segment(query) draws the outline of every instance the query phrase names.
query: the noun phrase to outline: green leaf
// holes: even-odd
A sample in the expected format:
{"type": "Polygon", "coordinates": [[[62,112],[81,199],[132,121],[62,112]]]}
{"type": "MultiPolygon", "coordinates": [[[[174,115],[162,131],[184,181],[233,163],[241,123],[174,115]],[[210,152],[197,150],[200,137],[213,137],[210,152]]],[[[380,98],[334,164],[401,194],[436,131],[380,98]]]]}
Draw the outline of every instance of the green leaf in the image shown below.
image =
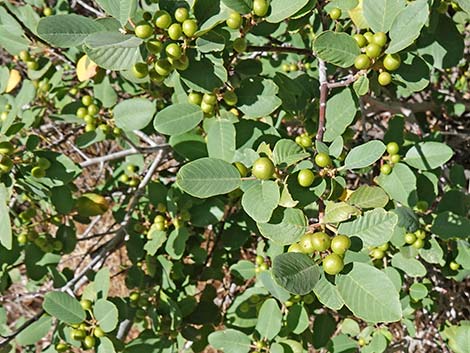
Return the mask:
{"type": "Polygon", "coordinates": [[[445,240],[458,238],[463,239],[470,237],[470,221],[467,217],[463,217],[452,212],[449,211],[437,214],[437,216],[434,220],[431,230],[434,234],[438,235],[440,238],[445,240]]]}
{"type": "Polygon", "coordinates": [[[315,51],[319,58],[327,62],[343,68],[350,68],[354,63],[355,59],[360,53],[360,49],[358,46],[356,41],[348,34],[329,31],[325,31],[316,38],[313,45],[315,51]]]}
{"type": "Polygon", "coordinates": [[[336,286],[331,283],[326,277],[322,276],[313,289],[313,291],[317,297],[320,302],[327,307],[334,310],[338,310],[342,308],[344,304],[344,302],[336,286]]]}
{"type": "Polygon", "coordinates": [[[464,48],[465,46],[463,37],[458,30],[455,22],[449,17],[445,15],[441,15],[438,19],[438,23],[436,27],[425,27],[418,40],[418,52],[421,57],[434,67],[440,70],[457,66],[459,61],[463,58],[464,48]]]}
{"type": "Polygon", "coordinates": [[[261,307],[258,316],[258,321],[255,328],[262,337],[270,341],[280,332],[282,325],[282,314],[280,309],[275,299],[270,298],[265,301],[261,307]]]}
{"type": "Polygon", "coordinates": [[[407,257],[401,252],[395,254],[392,258],[391,262],[392,266],[405,272],[408,276],[413,277],[421,277],[425,276],[427,272],[425,267],[421,262],[414,258],[407,257]]]}
{"type": "Polygon", "coordinates": [[[410,296],[413,300],[417,301],[422,299],[426,297],[428,293],[427,287],[421,283],[413,283],[410,287],[410,296]]]}
{"type": "Polygon", "coordinates": [[[137,0],[97,0],[97,2],[106,13],[119,20],[120,24],[123,26],[127,23],[130,18],[132,18],[137,8],[137,0]]]}
{"type": "Polygon", "coordinates": [[[338,223],[350,219],[352,216],[360,214],[360,210],[344,202],[339,202],[325,201],[326,206],[325,211],[325,215],[323,219],[323,223],[338,223]]]}
{"type": "Polygon", "coordinates": [[[291,296],[291,294],[286,290],[282,287],[277,284],[273,279],[271,271],[264,271],[259,274],[257,278],[261,281],[264,286],[269,292],[270,294],[281,302],[284,302],[288,300],[291,296]]]}
{"type": "Polygon", "coordinates": [[[293,306],[289,308],[287,316],[286,321],[287,326],[290,331],[295,334],[300,334],[304,332],[309,326],[310,321],[309,319],[309,315],[304,305],[300,303],[298,303],[293,306]]]}
{"type": "Polygon", "coordinates": [[[367,212],[353,221],[340,224],[338,231],[341,234],[358,237],[362,240],[365,247],[372,246],[379,246],[389,241],[398,222],[398,218],[396,214],[388,212],[380,208],[378,208],[367,212]]]}
{"type": "Polygon", "coordinates": [[[393,200],[397,201],[406,206],[414,206],[417,200],[416,187],[416,176],[410,168],[404,164],[399,163],[394,166],[391,174],[387,175],[381,174],[377,179],[378,183],[387,193],[393,200]]]}
{"type": "Polygon", "coordinates": [[[16,338],[16,342],[21,345],[25,346],[34,344],[40,340],[47,336],[48,332],[52,329],[52,318],[49,316],[43,316],[33,323],[24,330],[20,332],[20,333],[16,338]]]}
{"type": "Polygon", "coordinates": [[[147,126],[151,121],[156,111],[156,107],[154,103],[144,98],[133,98],[124,100],[114,107],[113,112],[115,120],[117,126],[125,131],[141,130],[147,126]]]}
{"type": "Polygon", "coordinates": [[[143,60],[140,51],[141,39],[133,35],[127,35],[116,32],[100,32],[88,36],[85,41],[84,50],[90,59],[100,67],[111,70],[128,70],[137,62],[142,62],[143,60]]]}
{"type": "Polygon", "coordinates": [[[405,9],[400,12],[395,18],[391,27],[389,35],[390,39],[390,43],[385,53],[396,53],[406,48],[412,44],[414,40],[418,38],[422,28],[428,19],[429,13],[429,8],[427,0],[417,0],[408,4],[405,9]]]}
{"type": "Polygon", "coordinates": [[[406,4],[406,0],[364,0],[363,5],[363,10],[364,16],[371,29],[375,32],[383,32],[387,33],[390,29],[394,20],[399,13],[405,8],[406,4]]]}
{"type": "Polygon", "coordinates": [[[344,168],[349,169],[358,169],[370,166],[371,165],[381,158],[385,151],[386,147],[383,142],[378,140],[374,140],[353,148],[346,157],[345,162],[344,168]]]}
{"type": "Polygon", "coordinates": [[[12,236],[10,218],[9,213],[9,209],[7,205],[8,199],[8,192],[4,185],[0,183],[0,244],[6,248],[6,249],[11,250],[12,248],[12,236]]]}
{"type": "Polygon", "coordinates": [[[330,142],[344,133],[346,129],[354,120],[357,110],[357,105],[352,92],[349,88],[345,88],[340,92],[328,99],[326,111],[326,119],[325,134],[324,138],[326,142],[330,142]]]}
{"type": "Polygon", "coordinates": [[[93,311],[94,315],[100,326],[104,332],[110,332],[114,330],[117,326],[118,322],[118,311],[116,306],[111,302],[104,299],[100,299],[96,301],[93,307],[93,311]]]}
{"type": "Polygon", "coordinates": [[[417,92],[421,91],[428,86],[430,75],[429,67],[421,57],[410,52],[402,55],[402,62],[398,70],[394,72],[392,76],[394,81],[397,83],[397,91],[400,96],[409,97],[413,92],[417,92]]]}
{"type": "MultiPolygon", "coordinates": [[[[256,274],[255,270],[256,268],[253,262],[246,260],[241,260],[238,262],[229,267],[232,274],[235,274],[245,280],[248,280],[254,277],[256,274]]],[[[263,273],[267,272],[268,271],[264,271],[263,273]]]]}
{"type": "Polygon", "coordinates": [[[67,48],[77,46],[83,43],[86,38],[91,34],[105,30],[105,28],[96,21],[95,21],[90,18],[73,14],[67,14],[65,15],[58,15],[40,18],[42,19],[38,22],[37,33],[42,39],[55,46],[67,48]]]}
{"type": "Polygon", "coordinates": [[[282,168],[284,168],[294,164],[310,156],[310,154],[304,151],[298,144],[293,141],[289,139],[280,139],[276,144],[273,151],[273,155],[274,163],[282,168]]]}
{"type": "Polygon", "coordinates": [[[222,0],[222,3],[226,5],[228,7],[236,12],[238,12],[241,14],[246,14],[252,11],[252,0],[222,0]]]}
{"type": "Polygon", "coordinates": [[[279,208],[274,211],[272,218],[271,218],[268,223],[256,223],[262,235],[280,245],[288,245],[298,241],[307,230],[307,220],[302,210],[294,208],[279,208]]]}
{"type": "Polygon", "coordinates": [[[354,262],[352,271],[345,275],[337,275],[336,280],[337,287],[347,307],[358,317],[370,323],[389,322],[395,322],[400,320],[402,316],[401,306],[398,293],[390,279],[384,273],[372,266],[362,263],[354,262]]]}
{"type": "Polygon", "coordinates": [[[207,146],[209,157],[216,158],[224,160],[228,162],[232,162],[235,153],[236,145],[236,131],[234,125],[231,121],[223,119],[219,119],[213,122],[212,122],[207,132],[207,146]]]}
{"type": "Polygon", "coordinates": [[[268,180],[266,181],[257,181],[249,188],[243,194],[241,203],[246,213],[257,222],[261,223],[265,223],[269,221],[272,215],[274,210],[278,205],[280,198],[280,192],[277,183],[273,181],[268,180]]]}
{"type": "Polygon", "coordinates": [[[210,93],[215,89],[223,86],[227,79],[227,72],[223,65],[223,62],[218,61],[215,57],[210,60],[210,55],[199,60],[195,58],[190,58],[190,64],[187,70],[180,72],[181,79],[193,90],[205,93],[210,93]]]}
{"type": "Polygon", "coordinates": [[[320,277],[320,270],[317,264],[307,255],[299,253],[284,253],[274,258],[272,270],[274,278],[279,285],[294,294],[305,295],[312,291],[320,277]]]}
{"type": "Polygon", "coordinates": [[[179,228],[175,228],[170,234],[166,243],[165,250],[171,258],[176,260],[180,259],[183,255],[186,248],[186,242],[190,235],[186,227],[181,227],[179,228]]]}
{"type": "Polygon", "coordinates": [[[93,282],[94,282],[95,289],[97,293],[98,298],[106,299],[108,295],[110,284],[110,272],[109,268],[105,267],[104,267],[96,273],[95,277],[93,282]]]}
{"type": "MultiPolygon", "coordinates": [[[[434,236],[429,241],[429,247],[424,247],[419,250],[419,254],[422,259],[427,262],[433,264],[439,264],[441,267],[445,265],[444,255],[444,251],[434,236]]],[[[463,264],[459,260],[457,255],[456,259],[458,263],[463,264]]]]}
{"type": "Polygon", "coordinates": [[[76,324],[80,323],[84,321],[86,317],[85,312],[82,308],[78,300],[71,296],[65,293],[61,292],[50,292],[45,295],[43,305],[44,310],[50,315],[55,317],[59,320],[69,324],[76,324]]]}
{"type": "Polygon", "coordinates": [[[271,10],[266,20],[267,21],[273,23],[278,23],[293,15],[303,8],[310,0],[291,0],[287,2],[284,0],[270,0],[270,6],[271,10]]]}
{"type": "Polygon", "coordinates": [[[276,110],[281,105],[282,101],[277,96],[279,89],[277,85],[272,80],[255,77],[251,77],[242,81],[239,88],[235,90],[238,97],[238,108],[249,118],[259,118],[267,116],[276,110]]]}
{"type": "Polygon", "coordinates": [[[366,95],[369,91],[369,85],[370,83],[368,78],[367,75],[361,75],[353,84],[353,89],[357,96],[362,96],[366,95]]]}
{"type": "Polygon", "coordinates": [[[103,337],[99,339],[99,344],[97,348],[97,353],[114,353],[116,352],[114,346],[112,342],[109,338],[105,337],[103,337]]]}
{"type": "Polygon", "coordinates": [[[208,337],[208,341],[211,346],[224,352],[225,353],[248,353],[251,348],[251,340],[249,336],[239,331],[232,329],[225,329],[227,330],[212,332],[208,337]]]}
{"type": "Polygon", "coordinates": [[[358,189],[354,191],[348,199],[347,202],[355,206],[363,209],[372,208],[380,208],[385,207],[389,200],[388,196],[382,188],[375,186],[362,185],[358,189]]]}
{"type": "Polygon", "coordinates": [[[470,325],[466,324],[468,325],[463,325],[458,327],[455,332],[454,340],[453,341],[454,345],[455,353],[467,353],[469,352],[470,342],[470,325]]]}
{"type": "Polygon", "coordinates": [[[470,0],[455,0],[456,3],[468,14],[470,14],[470,0]]]}
{"type": "Polygon", "coordinates": [[[178,135],[189,131],[198,125],[202,121],[204,114],[198,105],[186,103],[182,103],[178,104],[174,104],[169,106],[157,113],[154,122],[154,126],[157,131],[163,134],[170,135],[178,135]]]}
{"type": "Polygon", "coordinates": [[[451,148],[447,145],[443,143],[435,142],[420,142],[415,145],[409,149],[405,157],[405,162],[409,165],[417,169],[424,170],[429,170],[437,168],[442,166],[452,158],[453,152],[451,148]]]}
{"type": "Polygon", "coordinates": [[[201,198],[206,198],[217,195],[225,194],[238,188],[241,184],[241,180],[240,175],[237,169],[229,163],[218,159],[208,158],[201,158],[185,165],[180,169],[177,175],[177,183],[184,191],[193,196],[201,198]]]}

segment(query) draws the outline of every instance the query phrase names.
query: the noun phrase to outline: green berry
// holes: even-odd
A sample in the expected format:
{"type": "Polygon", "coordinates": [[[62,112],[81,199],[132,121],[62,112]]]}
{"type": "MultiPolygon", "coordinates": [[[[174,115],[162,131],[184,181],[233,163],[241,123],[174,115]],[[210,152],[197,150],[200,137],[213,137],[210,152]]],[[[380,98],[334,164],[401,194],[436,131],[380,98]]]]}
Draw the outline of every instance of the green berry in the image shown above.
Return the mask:
{"type": "Polygon", "coordinates": [[[404,237],[405,243],[408,244],[413,244],[416,240],[416,235],[413,233],[406,233],[404,237]]]}
{"type": "Polygon", "coordinates": [[[263,180],[267,180],[271,178],[273,176],[275,169],[274,165],[270,159],[266,157],[261,157],[255,161],[252,167],[252,174],[257,178],[263,180]]]}
{"type": "Polygon", "coordinates": [[[181,24],[177,23],[173,23],[168,29],[168,36],[173,40],[177,40],[181,37],[183,33],[181,24]]]}
{"type": "Polygon", "coordinates": [[[188,96],[188,102],[196,105],[200,105],[202,101],[202,96],[200,93],[196,92],[190,92],[188,96]]]}
{"type": "Polygon", "coordinates": [[[398,153],[400,149],[398,143],[394,142],[389,142],[386,147],[387,152],[391,155],[399,154],[398,153]]]}
{"type": "Polygon", "coordinates": [[[48,159],[44,157],[39,157],[37,161],[37,166],[44,170],[46,170],[50,168],[51,167],[51,163],[48,159]]]}
{"type": "Polygon", "coordinates": [[[232,12],[226,22],[227,26],[230,28],[234,29],[238,29],[241,27],[242,23],[242,16],[237,12],[232,12]]]}
{"type": "Polygon", "coordinates": [[[243,163],[239,162],[235,162],[234,165],[238,170],[240,174],[241,177],[246,177],[248,174],[248,170],[246,166],[243,163]]]}
{"type": "Polygon", "coordinates": [[[238,38],[233,41],[233,48],[236,52],[241,53],[245,52],[247,48],[247,42],[245,38],[238,38]]]}
{"type": "Polygon", "coordinates": [[[86,336],[83,341],[83,345],[85,349],[90,349],[94,347],[96,343],[96,341],[94,337],[92,336],[86,336]]]}
{"type": "Polygon", "coordinates": [[[183,7],[181,7],[175,10],[174,16],[176,20],[177,21],[181,23],[188,19],[189,15],[189,13],[187,9],[183,7]]]}
{"type": "Polygon", "coordinates": [[[238,100],[238,98],[234,91],[226,91],[223,96],[223,99],[226,104],[230,106],[234,106],[237,104],[238,100]]]}
{"type": "Polygon", "coordinates": [[[383,32],[378,32],[373,35],[372,40],[373,43],[381,47],[384,47],[387,42],[387,35],[383,32]]]}
{"type": "Polygon", "coordinates": [[[341,9],[337,8],[333,8],[330,12],[329,15],[332,20],[337,20],[341,17],[342,13],[341,9]]]}
{"type": "Polygon", "coordinates": [[[92,104],[88,106],[87,110],[88,114],[92,116],[96,116],[99,112],[99,108],[96,104],[92,104]]]}
{"type": "Polygon", "coordinates": [[[87,107],[93,103],[93,99],[90,95],[86,95],[82,97],[82,104],[86,107],[87,107]]]}
{"type": "Polygon", "coordinates": [[[166,59],[161,59],[156,62],[154,67],[156,72],[160,75],[163,76],[168,76],[171,72],[173,68],[170,62],[166,59]]]}
{"type": "Polygon", "coordinates": [[[297,243],[294,243],[290,245],[287,251],[291,253],[303,253],[303,250],[301,246],[297,243]]]}
{"type": "Polygon", "coordinates": [[[321,152],[315,156],[315,162],[318,167],[324,168],[330,165],[331,164],[331,160],[328,154],[321,152]]]}
{"type": "Polygon", "coordinates": [[[312,146],[312,140],[310,136],[306,135],[301,135],[299,139],[299,145],[305,148],[308,148],[312,146]]]}
{"type": "Polygon", "coordinates": [[[83,107],[79,107],[81,108],[78,108],[76,112],[76,116],[81,119],[83,119],[88,113],[87,109],[83,107]]]}
{"type": "Polygon", "coordinates": [[[383,60],[383,65],[386,70],[391,71],[397,70],[400,67],[401,63],[401,58],[399,54],[386,54],[383,60]]]}
{"type": "Polygon", "coordinates": [[[193,37],[196,32],[197,32],[198,28],[197,22],[194,20],[190,19],[183,21],[182,27],[183,33],[188,37],[193,37]]]}
{"type": "Polygon", "coordinates": [[[351,242],[350,238],[345,235],[335,235],[331,240],[331,245],[330,243],[331,250],[335,253],[339,255],[343,255],[350,247],[351,246],[351,242]]]}
{"type": "Polygon", "coordinates": [[[367,45],[365,49],[365,53],[368,57],[372,59],[377,58],[380,54],[382,50],[382,48],[376,44],[375,43],[371,43],[367,45]]]}
{"type": "Polygon", "coordinates": [[[138,38],[145,39],[146,39],[152,36],[153,34],[153,29],[151,25],[147,22],[139,22],[141,23],[137,24],[134,30],[135,34],[138,38]]]}
{"type": "Polygon", "coordinates": [[[208,103],[204,102],[205,101],[201,102],[201,109],[204,113],[209,114],[213,113],[214,109],[214,105],[210,104],[206,104],[208,103]]]}
{"type": "Polygon", "coordinates": [[[91,310],[92,306],[92,302],[91,301],[86,299],[82,299],[80,302],[80,304],[83,310],[91,310]]]}
{"type": "Polygon", "coordinates": [[[105,336],[105,333],[101,327],[97,326],[98,327],[95,327],[93,331],[93,335],[98,338],[101,338],[105,336]]]}
{"type": "Polygon", "coordinates": [[[361,34],[355,34],[353,37],[357,43],[360,48],[362,48],[366,46],[367,44],[368,43],[366,38],[361,34]]]}
{"type": "Polygon", "coordinates": [[[338,255],[334,253],[328,255],[323,259],[322,266],[323,268],[326,273],[331,275],[335,275],[342,271],[344,267],[344,263],[342,258],[338,255]]]}
{"type": "Polygon", "coordinates": [[[205,93],[203,96],[202,101],[207,104],[211,105],[215,105],[217,102],[217,98],[215,94],[211,93],[205,93]]]}
{"type": "Polygon", "coordinates": [[[401,156],[397,154],[395,154],[390,156],[390,162],[394,164],[396,164],[400,162],[401,158],[401,156]]]}
{"type": "Polygon", "coordinates": [[[384,71],[380,73],[378,77],[378,83],[382,86],[386,86],[390,84],[392,80],[392,78],[389,72],[385,71],[384,71]]]}
{"type": "Polygon", "coordinates": [[[31,171],[31,175],[35,178],[41,178],[45,177],[46,174],[44,169],[41,168],[37,166],[35,167],[33,167],[31,171]]]}
{"type": "Polygon", "coordinates": [[[306,233],[299,239],[298,244],[302,250],[303,253],[308,254],[312,254],[315,250],[315,248],[313,238],[313,234],[311,233],[306,233]]]}
{"type": "Polygon", "coordinates": [[[304,169],[299,171],[297,178],[299,185],[303,187],[309,187],[312,185],[315,178],[315,176],[311,169],[304,169]]]}
{"type": "Polygon", "coordinates": [[[453,261],[451,262],[450,262],[449,266],[451,270],[456,271],[460,268],[460,264],[456,263],[458,262],[453,261]]]}
{"type": "Polygon", "coordinates": [[[312,240],[313,246],[315,251],[319,251],[320,252],[325,251],[330,248],[331,241],[330,236],[327,234],[323,232],[317,232],[312,234],[312,240]]]}
{"type": "Polygon", "coordinates": [[[392,167],[388,164],[383,164],[380,169],[381,173],[385,175],[389,175],[391,173],[392,169],[392,167]]]}
{"type": "Polygon", "coordinates": [[[364,70],[368,69],[371,65],[371,63],[370,59],[367,55],[363,54],[360,54],[355,58],[354,65],[356,69],[360,70],[364,70]]]}
{"type": "Polygon", "coordinates": [[[171,43],[167,45],[165,50],[168,56],[172,58],[173,59],[178,59],[181,57],[182,53],[181,49],[179,45],[175,43],[171,43]]]}
{"type": "Polygon", "coordinates": [[[150,41],[146,42],[146,47],[148,51],[152,54],[155,54],[160,53],[163,48],[163,43],[159,40],[148,40],[150,41]]]}
{"type": "Polygon", "coordinates": [[[161,10],[162,11],[158,11],[155,16],[155,26],[161,29],[166,29],[171,25],[172,21],[170,14],[168,12],[161,10]]]}
{"type": "Polygon", "coordinates": [[[267,0],[254,0],[253,3],[253,12],[256,16],[261,17],[265,16],[267,14],[268,10],[268,5],[266,1],[267,0]]]}
{"type": "Polygon", "coordinates": [[[375,248],[371,250],[369,254],[372,259],[379,260],[383,259],[385,255],[384,251],[381,250],[377,248],[375,248]]]}

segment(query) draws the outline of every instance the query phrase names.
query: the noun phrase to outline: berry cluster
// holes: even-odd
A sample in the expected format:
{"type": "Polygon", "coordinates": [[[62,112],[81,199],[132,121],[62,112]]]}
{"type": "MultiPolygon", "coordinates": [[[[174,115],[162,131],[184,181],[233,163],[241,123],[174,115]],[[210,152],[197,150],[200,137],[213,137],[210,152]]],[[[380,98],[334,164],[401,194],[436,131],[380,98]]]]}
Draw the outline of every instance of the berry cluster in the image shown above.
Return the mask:
{"type": "Polygon", "coordinates": [[[343,259],[344,255],[351,245],[351,240],[346,235],[335,235],[332,239],[326,232],[317,232],[315,233],[307,233],[303,235],[299,242],[293,244],[288,248],[288,252],[296,252],[311,255],[315,253],[319,253],[322,259],[322,265],[326,274],[335,275],[342,271],[344,264],[343,259]]]}
{"type": "Polygon", "coordinates": [[[401,64],[401,58],[399,54],[384,54],[384,52],[388,39],[386,34],[382,32],[378,32],[374,34],[371,32],[367,32],[363,34],[355,34],[353,37],[361,49],[363,53],[357,56],[354,62],[355,68],[359,70],[366,70],[372,67],[372,66],[379,71],[378,79],[378,83],[383,86],[387,86],[391,83],[392,79],[390,72],[398,69],[401,64]]]}

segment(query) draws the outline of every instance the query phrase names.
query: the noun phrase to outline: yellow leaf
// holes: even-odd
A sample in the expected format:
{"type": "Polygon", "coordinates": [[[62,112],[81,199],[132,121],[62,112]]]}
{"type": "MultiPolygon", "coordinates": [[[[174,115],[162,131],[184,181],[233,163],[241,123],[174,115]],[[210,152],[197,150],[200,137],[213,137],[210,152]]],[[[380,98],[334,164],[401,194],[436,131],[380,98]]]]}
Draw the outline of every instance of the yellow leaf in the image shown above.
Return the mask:
{"type": "Polygon", "coordinates": [[[85,55],[81,57],[77,63],[76,71],[77,73],[78,80],[81,82],[85,81],[93,77],[97,74],[98,70],[98,66],[87,57],[87,55],[85,55]]]}
{"type": "Polygon", "coordinates": [[[19,71],[18,70],[12,69],[10,72],[8,82],[6,87],[5,92],[8,93],[14,90],[16,87],[21,81],[21,76],[19,71]]]}
{"type": "Polygon", "coordinates": [[[357,6],[349,11],[349,14],[351,19],[358,28],[363,29],[364,29],[369,27],[367,22],[363,14],[363,0],[359,0],[359,2],[357,6]]]}

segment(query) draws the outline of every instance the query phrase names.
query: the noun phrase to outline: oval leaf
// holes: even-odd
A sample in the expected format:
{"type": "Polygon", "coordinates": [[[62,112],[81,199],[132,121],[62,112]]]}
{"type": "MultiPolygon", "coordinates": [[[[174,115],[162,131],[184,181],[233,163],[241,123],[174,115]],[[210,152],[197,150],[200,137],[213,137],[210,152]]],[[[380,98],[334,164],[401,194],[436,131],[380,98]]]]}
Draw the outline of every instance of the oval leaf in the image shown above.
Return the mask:
{"type": "Polygon", "coordinates": [[[372,266],[362,263],[355,262],[351,271],[346,275],[338,275],[336,278],[337,287],[347,307],[358,317],[368,322],[374,323],[383,322],[395,322],[400,320],[402,316],[401,306],[398,293],[390,279],[384,273],[372,266]]]}
{"type": "Polygon", "coordinates": [[[366,167],[371,165],[381,158],[385,151],[386,147],[382,141],[374,140],[353,148],[346,157],[345,162],[344,168],[351,169],[358,169],[366,167]]]}
{"type": "Polygon", "coordinates": [[[194,128],[202,121],[204,114],[198,105],[186,103],[172,105],[160,111],[156,116],[154,122],[154,126],[157,131],[163,134],[170,135],[177,135],[182,134],[194,128]]]}
{"type": "Polygon", "coordinates": [[[351,237],[355,236],[359,238],[363,241],[364,246],[379,246],[389,241],[393,234],[394,229],[398,222],[398,218],[396,214],[388,212],[383,209],[378,208],[367,212],[362,216],[353,221],[341,224],[338,229],[338,233],[347,235],[351,237]]]}
{"type": "Polygon", "coordinates": [[[125,131],[139,130],[144,128],[151,122],[156,110],[155,104],[144,98],[133,98],[124,100],[114,107],[113,112],[115,120],[117,126],[125,131]]]}
{"type": "Polygon", "coordinates": [[[98,299],[93,307],[93,312],[97,321],[104,332],[109,332],[113,331],[116,327],[118,323],[118,311],[116,306],[111,302],[107,300],[103,299],[98,299]]]}
{"type": "Polygon", "coordinates": [[[353,65],[355,59],[360,53],[360,49],[354,39],[349,35],[345,33],[338,33],[330,31],[325,31],[316,38],[314,42],[314,48],[319,58],[327,62],[343,68],[347,68],[353,65]]]}
{"type": "Polygon", "coordinates": [[[84,321],[86,317],[85,312],[82,308],[78,300],[71,296],[65,293],[61,292],[50,292],[45,295],[43,305],[44,310],[50,315],[55,317],[59,320],[69,324],[76,324],[80,323],[84,321]]]}
{"type": "Polygon", "coordinates": [[[271,298],[265,301],[261,307],[258,316],[258,321],[256,327],[256,329],[260,335],[270,341],[280,332],[282,325],[282,313],[275,299],[271,298]]]}
{"type": "Polygon", "coordinates": [[[210,158],[202,158],[187,164],[180,169],[177,175],[177,183],[184,191],[193,196],[201,198],[205,198],[230,192],[238,188],[241,183],[241,178],[237,169],[229,163],[222,160],[210,158]]]}
{"type": "Polygon", "coordinates": [[[270,3],[271,11],[269,15],[265,20],[272,23],[277,23],[282,21],[287,18],[293,15],[303,8],[310,0],[291,0],[287,1],[283,0],[271,0],[270,3]]]}
{"type": "Polygon", "coordinates": [[[264,223],[269,221],[275,208],[276,208],[279,202],[280,196],[279,188],[276,182],[272,181],[262,181],[256,183],[244,192],[242,199],[242,205],[247,214],[257,222],[264,223]]]}
{"type": "Polygon", "coordinates": [[[302,210],[294,208],[279,208],[274,211],[272,218],[271,218],[268,223],[256,223],[262,235],[280,245],[288,245],[298,241],[307,230],[307,223],[306,218],[302,210]]]}
{"type": "Polygon", "coordinates": [[[305,295],[311,292],[320,278],[320,270],[317,264],[307,255],[299,253],[284,253],[274,258],[272,270],[274,278],[279,285],[294,294],[305,295]]]}
{"type": "Polygon", "coordinates": [[[52,45],[65,48],[77,46],[83,43],[88,36],[93,33],[106,30],[103,26],[90,18],[73,14],[68,14],[64,15],[59,15],[44,17],[38,22],[37,32],[40,37],[52,45]]]}
{"type": "Polygon", "coordinates": [[[451,148],[447,145],[443,143],[435,142],[421,142],[409,149],[407,153],[405,158],[405,162],[409,165],[417,169],[424,170],[429,170],[437,168],[442,166],[452,158],[453,152],[451,148]]]}
{"type": "Polygon", "coordinates": [[[208,337],[208,341],[211,346],[224,352],[225,353],[248,353],[251,348],[251,340],[249,336],[239,331],[232,329],[225,329],[227,330],[212,332],[208,337]]]}

